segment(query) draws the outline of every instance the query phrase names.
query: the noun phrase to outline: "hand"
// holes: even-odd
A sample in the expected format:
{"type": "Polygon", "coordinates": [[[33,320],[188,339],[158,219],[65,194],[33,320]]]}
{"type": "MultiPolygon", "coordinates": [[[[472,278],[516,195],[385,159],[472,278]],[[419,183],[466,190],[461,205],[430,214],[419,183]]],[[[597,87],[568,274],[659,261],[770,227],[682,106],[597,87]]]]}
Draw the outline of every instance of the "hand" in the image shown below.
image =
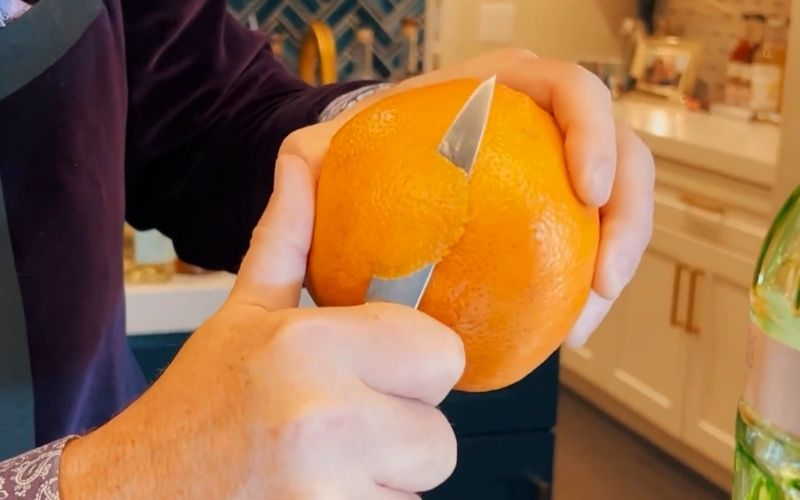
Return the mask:
{"type": "Polygon", "coordinates": [[[543,108],[552,113],[564,133],[567,164],[577,194],[589,205],[601,207],[601,239],[593,287],[584,309],[567,341],[573,345],[583,344],[604,318],[614,301],[633,276],[651,235],[653,212],[654,166],[652,157],[646,146],[627,126],[614,120],[609,92],[599,79],[583,68],[573,64],[541,58],[525,50],[507,49],[483,55],[456,66],[418,76],[365,100],[331,121],[296,131],[285,140],[281,151],[302,156],[317,173],[332,136],[343,123],[365,106],[389,94],[406,89],[459,78],[485,79],[495,73],[499,82],[529,95],[543,108]]]}
{"type": "Polygon", "coordinates": [[[61,488],[63,499],[123,498],[370,499],[412,499],[443,482],[455,468],[456,442],[451,426],[436,407],[460,377],[463,369],[463,347],[457,335],[440,323],[413,309],[381,303],[351,308],[296,309],[312,232],[314,201],[314,179],[301,159],[283,156],[277,164],[275,192],[255,232],[234,289],[226,304],[190,338],[176,358],[148,392],[105,426],[67,446],[61,462],[61,488]]]}

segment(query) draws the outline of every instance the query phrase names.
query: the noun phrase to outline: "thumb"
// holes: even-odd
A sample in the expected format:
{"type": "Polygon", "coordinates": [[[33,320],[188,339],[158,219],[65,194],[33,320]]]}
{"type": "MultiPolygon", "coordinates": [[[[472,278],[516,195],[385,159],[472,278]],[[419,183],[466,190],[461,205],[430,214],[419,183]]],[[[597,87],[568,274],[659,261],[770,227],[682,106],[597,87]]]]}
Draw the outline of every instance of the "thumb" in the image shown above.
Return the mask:
{"type": "Polygon", "coordinates": [[[249,249],[242,263],[231,296],[232,300],[257,304],[271,310],[297,306],[306,268],[307,257],[312,237],[314,214],[314,182],[307,164],[297,156],[283,155],[277,159],[274,180],[274,189],[266,209],[253,232],[249,249]]]}

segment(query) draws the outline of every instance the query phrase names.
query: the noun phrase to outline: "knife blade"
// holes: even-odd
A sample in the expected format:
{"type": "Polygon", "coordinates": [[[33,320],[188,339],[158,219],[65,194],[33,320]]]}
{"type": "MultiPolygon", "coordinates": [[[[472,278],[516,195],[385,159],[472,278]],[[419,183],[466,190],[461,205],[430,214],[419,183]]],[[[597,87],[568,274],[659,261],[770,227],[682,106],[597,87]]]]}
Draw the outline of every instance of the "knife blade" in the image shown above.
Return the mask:
{"type": "MultiPolygon", "coordinates": [[[[478,154],[487,123],[493,95],[496,77],[493,76],[479,84],[459,111],[437,148],[437,152],[463,171],[469,177],[478,154]]],[[[434,264],[427,264],[420,269],[404,277],[393,279],[386,279],[375,276],[371,279],[365,298],[365,302],[390,302],[417,308],[431,277],[434,268],[434,264]]]]}

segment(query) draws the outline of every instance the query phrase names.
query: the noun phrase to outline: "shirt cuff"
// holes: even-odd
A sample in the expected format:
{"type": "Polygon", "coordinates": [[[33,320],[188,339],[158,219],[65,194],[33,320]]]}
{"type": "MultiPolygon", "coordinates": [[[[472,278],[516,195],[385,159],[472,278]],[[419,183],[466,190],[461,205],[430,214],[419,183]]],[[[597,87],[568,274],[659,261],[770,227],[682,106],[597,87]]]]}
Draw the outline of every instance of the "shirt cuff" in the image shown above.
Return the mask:
{"type": "Polygon", "coordinates": [[[0,463],[0,499],[30,500],[49,499],[59,499],[59,465],[62,452],[66,444],[78,436],[69,436],[0,463]]]}
{"type": "Polygon", "coordinates": [[[343,111],[349,108],[362,100],[379,91],[388,88],[393,84],[385,83],[379,83],[365,86],[342,95],[338,97],[329,103],[322,112],[319,117],[320,122],[328,121],[334,118],[343,111]]]}

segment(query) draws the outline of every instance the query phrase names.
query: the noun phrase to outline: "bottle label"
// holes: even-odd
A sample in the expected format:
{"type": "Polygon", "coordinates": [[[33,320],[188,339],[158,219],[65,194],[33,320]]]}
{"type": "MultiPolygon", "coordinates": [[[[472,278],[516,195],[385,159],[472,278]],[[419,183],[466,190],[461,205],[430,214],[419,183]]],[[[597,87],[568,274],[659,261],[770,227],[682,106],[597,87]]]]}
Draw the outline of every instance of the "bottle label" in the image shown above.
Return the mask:
{"type": "Polygon", "coordinates": [[[800,352],[768,335],[756,324],[751,322],[748,336],[746,356],[746,373],[744,399],[745,403],[756,411],[761,418],[785,432],[800,437],[800,352]]]}
{"type": "Polygon", "coordinates": [[[725,100],[727,104],[739,106],[745,106],[749,105],[750,78],[750,68],[748,64],[738,61],[729,61],[727,69],[727,76],[725,92],[725,100]]]}
{"type": "Polygon", "coordinates": [[[751,66],[751,95],[750,97],[751,109],[758,111],[778,111],[780,102],[780,91],[782,75],[782,70],[781,66],[770,64],[764,64],[756,63],[751,66]]]}
{"type": "Polygon", "coordinates": [[[136,263],[140,265],[155,264],[163,264],[171,262],[175,259],[175,254],[172,241],[157,230],[156,229],[144,231],[137,231],[134,236],[134,259],[136,263]]]}

